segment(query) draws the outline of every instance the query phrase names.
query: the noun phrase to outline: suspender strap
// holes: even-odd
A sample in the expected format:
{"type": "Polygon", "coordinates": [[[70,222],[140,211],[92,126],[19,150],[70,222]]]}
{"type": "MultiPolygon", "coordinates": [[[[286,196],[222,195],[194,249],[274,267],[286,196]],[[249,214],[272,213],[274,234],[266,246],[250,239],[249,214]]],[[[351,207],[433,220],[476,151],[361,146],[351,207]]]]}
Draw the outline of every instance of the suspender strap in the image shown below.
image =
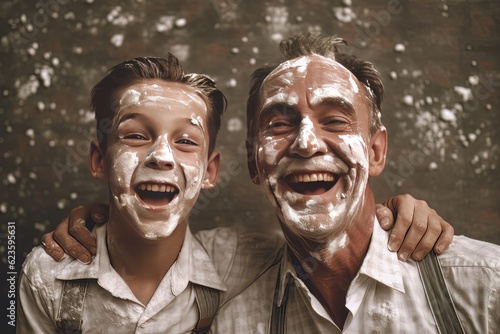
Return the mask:
{"type": "Polygon", "coordinates": [[[286,316],[286,309],[290,286],[294,278],[290,275],[287,276],[285,289],[282,301],[280,306],[278,306],[278,300],[280,281],[281,276],[282,275],[278,274],[273,301],[272,312],[271,314],[270,333],[275,334],[285,334],[286,316]]]}
{"type": "Polygon", "coordinates": [[[88,284],[87,280],[75,280],[73,281],[64,281],[62,294],[61,298],[61,302],[56,323],[56,333],[65,333],[76,334],[81,333],[83,320],[82,317],[84,302],[88,284]]]}
{"type": "Polygon", "coordinates": [[[199,320],[192,332],[194,334],[202,334],[209,333],[211,324],[219,307],[220,301],[220,295],[218,290],[196,284],[193,284],[193,288],[195,292],[195,297],[199,312],[199,320]]]}
{"type": "Polygon", "coordinates": [[[423,283],[426,296],[439,332],[441,334],[456,334],[465,333],[458,317],[452,300],[445,282],[443,274],[436,254],[432,250],[422,261],[417,263],[421,279],[423,283]]]}

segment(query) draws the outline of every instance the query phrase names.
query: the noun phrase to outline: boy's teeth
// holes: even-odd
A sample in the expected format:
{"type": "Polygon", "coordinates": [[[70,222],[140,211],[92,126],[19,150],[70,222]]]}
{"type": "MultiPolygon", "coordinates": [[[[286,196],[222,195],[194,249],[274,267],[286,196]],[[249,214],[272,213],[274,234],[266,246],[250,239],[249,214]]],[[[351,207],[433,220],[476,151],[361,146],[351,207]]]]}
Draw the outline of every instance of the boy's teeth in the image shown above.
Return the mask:
{"type": "Polygon", "coordinates": [[[175,190],[176,189],[172,186],[168,185],[148,184],[140,184],[139,187],[139,189],[145,191],[145,190],[155,192],[174,192],[175,190]]]}
{"type": "Polygon", "coordinates": [[[296,183],[309,182],[314,182],[321,181],[330,182],[334,180],[334,177],[329,173],[313,173],[311,174],[304,174],[294,175],[292,179],[292,182],[296,183]]]}

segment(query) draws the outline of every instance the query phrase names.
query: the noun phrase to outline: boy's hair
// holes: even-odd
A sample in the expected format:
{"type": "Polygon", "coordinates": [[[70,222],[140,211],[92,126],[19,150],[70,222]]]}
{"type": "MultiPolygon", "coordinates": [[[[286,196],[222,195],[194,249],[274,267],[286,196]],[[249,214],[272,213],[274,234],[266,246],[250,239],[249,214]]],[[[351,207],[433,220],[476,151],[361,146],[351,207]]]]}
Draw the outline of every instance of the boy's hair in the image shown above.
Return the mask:
{"type": "Polygon", "coordinates": [[[159,79],[171,82],[178,82],[194,88],[198,91],[207,104],[208,110],[207,121],[208,125],[209,145],[209,154],[214,151],[217,134],[220,128],[222,115],[225,110],[227,105],[227,101],[224,95],[218,88],[213,80],[206,75],[193,73],[185,74],[183,68],[176,57],[172,54],[168,53],[166,58],[152,57],[140,57],[125,61],[111,68],[105,77],[94,86],[91,93],[91,108],[95,113],[97,133],[101,146],[105,149],[106,146],[107,136],[111,129],[111,124],[116,112],[117,97],[116,94],[119,90],[136,82],[146,79],[159,79]]]}
{"type": "MultiPolygon", "coordinates": [[[[280,42],[280,49],[286,60],[289,60],[304,56],[319,55],[333,60],[341,64],[354,75],[365,87],[372,106],[371,123],[370,133],[373,134],[382,126],[381,119],[381,105],[384,89],[381,76],[372,63],[362,60],[351,54],[343,50],[348,48],[347,42],[341,38],[336,36],[329,36],[318,33],[305,33],[280,42]]],[[[281,64],[264,66],[255,70],[251,77],[251,86],[247,103],[247,137],[246,141],[247,151],[247,160],[250,173],[253,179],[256,175],[254,156],[253,140],[255,135],[255,119],[260,98],[260,92],[262,84],[267,76],[281,64]]]]}

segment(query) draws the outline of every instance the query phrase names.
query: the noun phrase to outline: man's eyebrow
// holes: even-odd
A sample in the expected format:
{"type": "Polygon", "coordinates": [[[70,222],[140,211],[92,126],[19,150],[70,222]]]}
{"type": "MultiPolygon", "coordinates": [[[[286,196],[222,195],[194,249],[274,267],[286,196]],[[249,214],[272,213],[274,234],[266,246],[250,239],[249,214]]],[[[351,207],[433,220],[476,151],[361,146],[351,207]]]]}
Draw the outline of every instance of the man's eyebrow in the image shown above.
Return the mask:
{"type": "Polygon", "coordinates": [[[353,104],[348,100],[342,97],[325,97],[318,101],[315,105],[318,106],[330,106],[339,108],[346,112],[350,114],[355,114],[355,108],[353,104]]]}
{"type": "Polygon", "coordinates": [[[267,119],[272,117],[276,115],[290,115],[294,116],[298,113],[295,106],[285,102],[279,102],[277,103],[270,103],[264,107],[264,108],[260,114],[259,118],[263,119],[267,119]]]}

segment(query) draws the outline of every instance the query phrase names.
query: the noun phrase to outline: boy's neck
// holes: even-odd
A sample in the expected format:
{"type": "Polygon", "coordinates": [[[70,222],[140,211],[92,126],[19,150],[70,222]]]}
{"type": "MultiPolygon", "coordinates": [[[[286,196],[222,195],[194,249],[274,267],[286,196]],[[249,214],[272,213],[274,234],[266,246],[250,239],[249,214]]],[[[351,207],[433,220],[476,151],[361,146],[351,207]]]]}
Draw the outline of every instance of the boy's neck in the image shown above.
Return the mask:
{"type": "Polygon", "coordinates": [[[110,213],[110,217],[107,227],[107,246],[111,264],[115,270],[127,284],[138,300],[145,305],[148,303],[162,279],[176,260],[181,249],[184,241],[187,228],[187,223],[179,224],[169,237],[156,240],[145,239],[130,229],[126,228],[124,223],[113,219],[110,213]]]}

